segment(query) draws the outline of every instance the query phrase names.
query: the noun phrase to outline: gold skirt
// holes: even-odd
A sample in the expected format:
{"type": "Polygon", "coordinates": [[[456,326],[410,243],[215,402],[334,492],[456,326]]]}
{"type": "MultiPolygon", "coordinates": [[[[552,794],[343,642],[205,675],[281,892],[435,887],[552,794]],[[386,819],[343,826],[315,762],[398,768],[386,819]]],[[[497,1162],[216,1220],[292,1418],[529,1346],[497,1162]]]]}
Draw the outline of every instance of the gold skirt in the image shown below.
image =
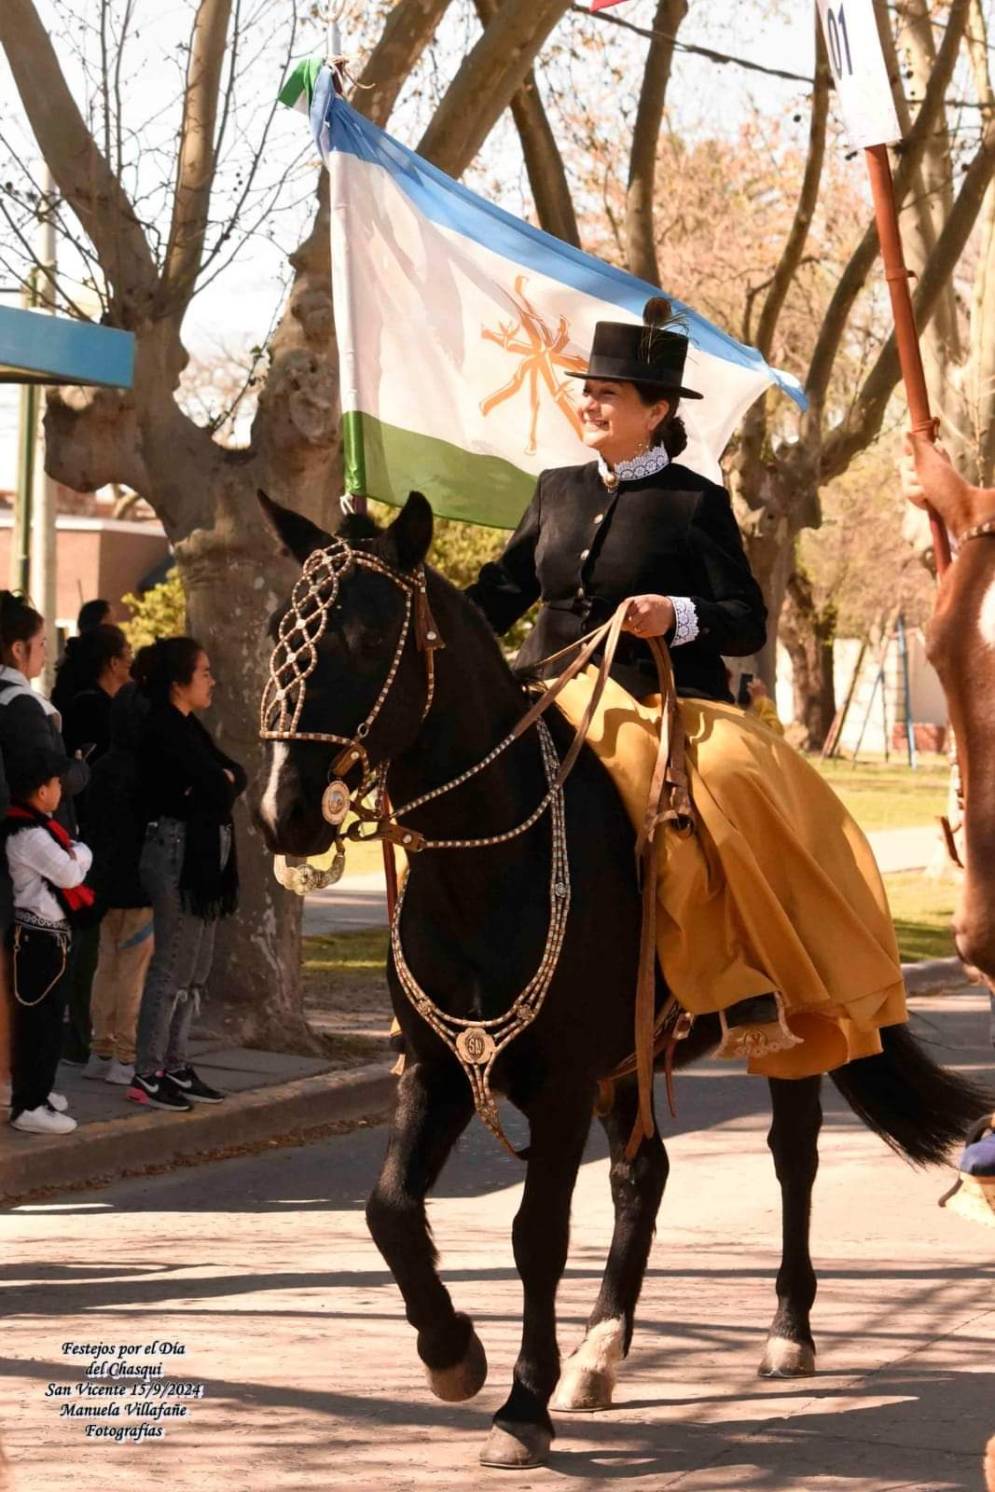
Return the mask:
{"type": "MultiPolygon", "coordinates": [[[[881,1051],[879,1028],[907,1020],[898,948],[881,877],[867,840],[829,786],[803,757],[761,722],[731,705],[684,698],[677,707],[687,738],[687,768],[698,828],[688,837],[667,829],[659,834],[657,949],[663,976],[681,1006],[695,1015],[723,1011],[744,998],[773,992],[781,997],[787,1024],[799,1045],[749,1061],[750,1072],[799,1079],[881,1051]]],[[[612,776],[635,828],[641,826],[658,740],[659,698],[640,703],[609,679],[589,734],[588,741],[612,776]]],[[[594,673],[589,669],[566,685],[557,702],[573,725],[579,724],[591,692],[594,673]]]]}

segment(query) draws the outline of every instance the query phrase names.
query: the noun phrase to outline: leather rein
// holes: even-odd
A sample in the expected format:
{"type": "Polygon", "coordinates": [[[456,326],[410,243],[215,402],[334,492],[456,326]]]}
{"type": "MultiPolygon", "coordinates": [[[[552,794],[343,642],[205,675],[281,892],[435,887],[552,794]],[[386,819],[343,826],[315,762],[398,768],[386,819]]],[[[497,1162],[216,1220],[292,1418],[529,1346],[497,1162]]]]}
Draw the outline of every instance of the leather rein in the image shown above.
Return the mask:
{"type": "MultiPolygon", "coordinates": [[[[497,1138],[516,1156],[501,1126],[489,1079],[496,1057],[538,1014],[558,965],[569,901],[569,868],[563,824],[563,788],[580,754],[608,680],[630,604],[623,601],[608,622],[542,662],[547,665],[573,653],[575,658],[549,683],[507,735],[479,763],[392,811],[385,792],[389,759],[372,767],[365,742],[390,693],[411,634],[425,659],[426,695],[420,722],[426,721],[435,697],[435,651],[445,646],[429,607],[425,566],[403,571],[339,538],[308,556],[279,627],[261,707],[260,738],[269,742],[323,742],[344,748],[332,759],[321,803],[322,815],[336,829],[336,863],[330,874],[305,866],[277,874],[282,883],[302,895],[338,879],[345,859],[340,830],[351,811],[355,821],[343,832],[348,840],[377,839],[413,854],[431,850],[487,847],[509,842],[532,828],[550,810],[553,838],[550,926],[538,972],[504,1015],[491,1022],[451,1018],[419,987],[404,958],[399,929],[404,891],[397,899],[390,933],[398,977],[414,1008],[444,1040],[468,1075],[478,1115],[497,1138]],[[374,704],[351,737],[300,729],[308,682],[317,665],[319,644],[338,601],[342,580],[362,568],[389,580],[404,596],[405,610],[393,656],[374,704]],[[490,766],[534,726],[538,731],[548,791],[527,819],[501,834],[467,839],[431,839],[400,821],[405,815],[453,790],[490,766]],[[567,751],[560,761],[543,717],[569,682],[590,664],[603,648],[590,698],[567,751]],[[359,765],[359,784],[350,791],[344,777],[359,765]]],[[[635,1054],[599,1085],[602,1095],[616,1079],[636,1071],[639,1096],[637,1119],[626,1151],[631,1157],[656,1130],[651,1097],[655,1054],[669,1031],[669,1057],[676,1041],[689,1034],[690,1024],[671,998],[656,1017],[656,837],[666,824],[690,833],[695,825],[685,765],[685,741],[679,718],[669,653],[659,638],[644,638],[657,668],[662,706],[660,739],[636,854],[641,876],[643,913],[635,1010],[635,1054]]]]}

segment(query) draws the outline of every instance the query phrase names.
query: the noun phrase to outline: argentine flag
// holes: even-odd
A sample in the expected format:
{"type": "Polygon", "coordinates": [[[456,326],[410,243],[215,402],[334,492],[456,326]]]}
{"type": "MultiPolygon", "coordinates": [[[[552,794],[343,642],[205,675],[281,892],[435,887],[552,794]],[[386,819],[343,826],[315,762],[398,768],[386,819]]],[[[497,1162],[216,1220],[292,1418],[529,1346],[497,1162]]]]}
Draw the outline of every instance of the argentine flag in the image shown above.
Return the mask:
{"type": "MultiPolygon", "coordinates": [[[[477,196],[364,119],[336,93],[328,67],[306,81],[311,127],[330,175],[333,300],[338,342],[346,490],[400,505],[413,487],[425,492],[438,515],[507,528],[516,526],[541,470],[594,459],[581,440],[577,405],[584,383],[565,374],[586,367],[596,321],[641,321],[643,304],[660,290],[548,235],[477,196]]],[[[690,441],[682,461],[708,477],[719,479],[719,458],[746,408],[774,383],[805,407],[798,381],[769,367],[763,359],[675,299],[674,308],[686,319],[690,342],[684,382],[705,396],[681,406],[690,441]]]]}

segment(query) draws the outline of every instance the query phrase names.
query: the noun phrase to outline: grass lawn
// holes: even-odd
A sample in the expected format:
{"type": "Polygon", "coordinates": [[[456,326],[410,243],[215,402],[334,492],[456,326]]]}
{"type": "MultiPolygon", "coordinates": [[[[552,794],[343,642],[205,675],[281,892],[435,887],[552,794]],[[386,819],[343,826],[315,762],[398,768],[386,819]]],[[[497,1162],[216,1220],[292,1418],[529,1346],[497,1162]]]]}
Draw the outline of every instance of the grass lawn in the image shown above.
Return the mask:
{"type": "Polygon", "coordinates": [[[949,769],[945,756],[929,755],[920,758],[920,765],[914,771],[896,757],[890,763],[871,759],[854,764],[846,760],[821,761],[813,756],[812,762],[833,788],[865,832],[888,828],[903,828],[930,824],[946,811],[949,769]]]}
{"type": "Polygon", "coordinates": [[[950,926],[956,896],[956,886],[952,876],[928,877],[920,872],[904,872],[887,875],[884,879],[903,962],[952,956],[955,952],[950,926]]]}

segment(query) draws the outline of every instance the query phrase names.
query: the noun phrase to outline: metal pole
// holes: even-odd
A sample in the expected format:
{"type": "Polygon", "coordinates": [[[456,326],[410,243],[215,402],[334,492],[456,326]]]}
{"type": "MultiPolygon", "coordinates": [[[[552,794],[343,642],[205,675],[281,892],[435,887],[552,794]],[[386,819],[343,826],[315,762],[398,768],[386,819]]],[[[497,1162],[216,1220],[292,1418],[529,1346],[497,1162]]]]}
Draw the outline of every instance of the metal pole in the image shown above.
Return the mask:
{"type": "MultiPolygon", "coordinates": [[[[37,446],[31,493],[31,544],[30,589],[33,600],[45,619],[47,642],[47,662],[39,684],[45,693],[50,693],[54,681],[57,656],[57,589],[56,514],[55,483],[46,475],[43,422],[39,421],[37,446]]],[[[54,184],[47,166],[41,170],[41,216],[39,221],[36,252],[42,270],[38,272],[38,304],[50,312],[54,311],[53,283],[56,267],[56,242],[53,210],[54,184]]]]}
{"type": "MultiPolygon", "coordinates": [[[[9,583],[12,590],[23,594],[27,593],[30,583],[31,511],[37,432],[38,388],[35,384],[27,383],[21,386],[18,434],[18,467],[9,568],[9,583]]],[[[37,271],[32,268],[21,298],[26,309],[33,309],[37,301],[37,271]]]]}
{"type": "MultiPolygon", "coordinates": [[[[890,161],[886,145],[875,145],[865,150],[881,250],[894,318],[896,343],[913,432],[925,433],[935,440],[936,426],[931,414],[909,285],[909,272],[904,261],[890,161]]],[[[942,575],[950,564],[950,546],[946,528],[936,513],[930,508],[929,517],[938,577],[942,575]]]]}
{"type": "Polygon", "coordinates": [[[906,628],[904,621],[904,614],[900,612],[897,622],[897,634],[899,655],[901,662],[904,699],[904,713],[907,737],[909,766],[914,771],[917,767],[917,755],[912,718],[909,659],[906,628]]]}

